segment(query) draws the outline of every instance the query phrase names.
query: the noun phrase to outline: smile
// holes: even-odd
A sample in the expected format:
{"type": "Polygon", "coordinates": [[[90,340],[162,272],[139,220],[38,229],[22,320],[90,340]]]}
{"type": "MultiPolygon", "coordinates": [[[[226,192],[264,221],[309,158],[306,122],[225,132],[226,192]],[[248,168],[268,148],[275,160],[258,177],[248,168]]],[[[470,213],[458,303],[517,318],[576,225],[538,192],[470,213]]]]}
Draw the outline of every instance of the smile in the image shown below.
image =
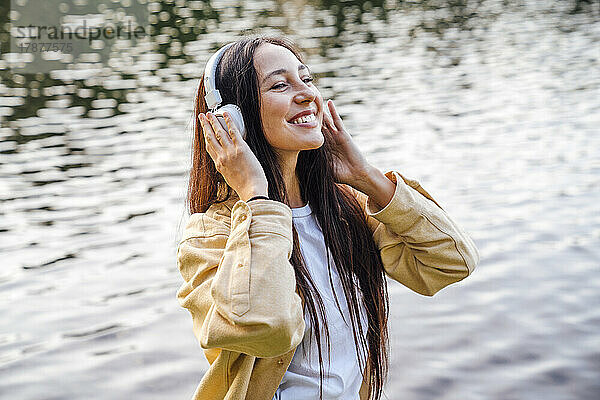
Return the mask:
{"type": "Polygon", "coordinates": [[[313,114],[309,114],[293,120],[289,122],[292,124],[305,124],[310,123],[316,121],[316,116],[313,114]]]}

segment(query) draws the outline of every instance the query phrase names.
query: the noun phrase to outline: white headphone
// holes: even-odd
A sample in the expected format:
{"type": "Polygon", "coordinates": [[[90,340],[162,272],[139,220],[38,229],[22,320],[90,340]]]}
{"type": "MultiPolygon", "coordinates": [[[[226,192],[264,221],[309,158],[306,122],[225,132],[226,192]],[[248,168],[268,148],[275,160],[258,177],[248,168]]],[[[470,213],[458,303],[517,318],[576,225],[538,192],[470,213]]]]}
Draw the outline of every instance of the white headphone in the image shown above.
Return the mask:
{"type": "Polygon", "coordinates": [[[227,126],[224,120],[223,112],[227,111],[230,115],[239,132],[245,140],[246,136],[246,130],[241,110],[236,104],[228,104],[221,106],[222,99],[219,91],[216,87],[216,82],[215,77],[218,64],[225,50],[235,43],[229,43],[218,50],[208,61],[205,70],[204,75],[205,101],[210,111],[215,114],[225,129],[227,129],[227,126]]]}

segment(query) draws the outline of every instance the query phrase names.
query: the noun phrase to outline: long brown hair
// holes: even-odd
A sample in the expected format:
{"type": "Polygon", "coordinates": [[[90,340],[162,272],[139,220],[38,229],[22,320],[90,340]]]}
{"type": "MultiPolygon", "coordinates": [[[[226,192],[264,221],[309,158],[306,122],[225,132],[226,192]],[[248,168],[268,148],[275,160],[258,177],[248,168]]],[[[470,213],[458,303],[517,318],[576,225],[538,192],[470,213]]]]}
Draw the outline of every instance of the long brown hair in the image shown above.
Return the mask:
{"type": "MultiPolygon", "coordinates": [[[[335,183],[332,154],[332,139],[326,134],[324,144],[318,149],[300,151],[296,168],[302,199],[309,202],[323,233],[325,243],[334,262],[330,263],[328,251],[327,255],[328,265],[335,265],[339,274],[349,310],[357,356],[360,364],[366,367],[364,373],[369,373],[369,399],[380,400],[388,369],[388,331],[387,326],[389,302],[384,271],[379,251],[367,225],[366,217],[357,200],[346,188],[335,183]],[[361,302],[366,310],[368,326],[364,327],[360,322],[359,306],[361,302]]],[[[241,108],[247,131],[246,141],[264,169],[268,182],[269,198],[289,205],[287,194],[277,155],[265,138],[260,117],[260,94],[257,74],[253,62],[254,53],[261,44],[270,43],[287,48],[302,62],[302,57],[295,45],[286,38],[268,37],[240,39],[224,53],[217,69],[216,84],[222,94],[223,104],[234,103],[241,108]]],[[[194,138],[192,152],[192,159],[187,198],[187,205],[190,213],[205,212],[211,204],[227,201],[234,191],[216,169],[212,159],[205,148],[205,141],[197,118],[199,113],[208,112],[204,99],[205,92],[202,78],[197,92],[193,114],[194,138]]],[[[290,261],[295,270],[297,291],[304,300],[304,313],[308,312],[313,329],[310,341],[314,335],[317,343],[320,368],[320,398],[322,398],[323,370],[319,316],[323,322],[326,342],[330,349],[329,331],[322,298],[310,276],[301,253],[296,229],[292,224],[293,238],[293,251],[290,261]]],[[[328,267],[330,282],[333,286],[331,271],[328,267]]],[[[339,302],[336,294],[335,300],[339,309],[339,302]]]]}

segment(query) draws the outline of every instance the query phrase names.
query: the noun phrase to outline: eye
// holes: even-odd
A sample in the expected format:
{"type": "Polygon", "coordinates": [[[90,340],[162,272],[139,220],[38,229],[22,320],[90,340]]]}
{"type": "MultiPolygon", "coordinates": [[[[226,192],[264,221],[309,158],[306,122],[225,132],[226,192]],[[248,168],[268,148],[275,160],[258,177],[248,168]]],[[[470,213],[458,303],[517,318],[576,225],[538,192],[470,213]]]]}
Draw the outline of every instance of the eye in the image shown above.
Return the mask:
{"type": "Polygon", "coordinates": [[[271,87],[271,89],[282,89],[286,84],[282,82],[281,82],[279,83],[278,83],[271,87]]]}
{"type": "Polygon", "coordinates": [[[303,79],[304,81],[304,82],[308,83],[314,81],[314,77],[310,76],[307,77],[303,79]]]}

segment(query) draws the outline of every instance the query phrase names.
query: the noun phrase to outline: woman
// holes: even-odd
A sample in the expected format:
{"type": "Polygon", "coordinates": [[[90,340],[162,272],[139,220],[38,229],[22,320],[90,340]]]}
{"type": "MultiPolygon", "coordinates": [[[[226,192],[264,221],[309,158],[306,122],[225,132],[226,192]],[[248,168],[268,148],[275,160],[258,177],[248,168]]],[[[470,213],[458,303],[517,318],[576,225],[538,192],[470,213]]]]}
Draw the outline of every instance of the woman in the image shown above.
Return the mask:
{"type": "Polygon", "coordinates": [[[177,252],[178,266],[185,281],[177,293],[181,305],[189,310],[193,319],[193,329],[210,364],[195,393],[193,399],[381,399],[388,364],[386,275],[420,294],[431,296],[441,289],[470,275],[480,258],[474,243],[417,182],[406,178],[396,171],[382,172],[368,163],[352,140],[331,100],[325,104],[296,48],[285,38],[245,38],[226,49],[216,71],[216,83],[225,104],[237,104],[241,109],[247,132],[245,141],[226,113],[227,130],[205,106],[203,82],[198,89],[194,113],[200,123],[195,125],[192,164],[187,198],[191,215],[177,252]]]}

